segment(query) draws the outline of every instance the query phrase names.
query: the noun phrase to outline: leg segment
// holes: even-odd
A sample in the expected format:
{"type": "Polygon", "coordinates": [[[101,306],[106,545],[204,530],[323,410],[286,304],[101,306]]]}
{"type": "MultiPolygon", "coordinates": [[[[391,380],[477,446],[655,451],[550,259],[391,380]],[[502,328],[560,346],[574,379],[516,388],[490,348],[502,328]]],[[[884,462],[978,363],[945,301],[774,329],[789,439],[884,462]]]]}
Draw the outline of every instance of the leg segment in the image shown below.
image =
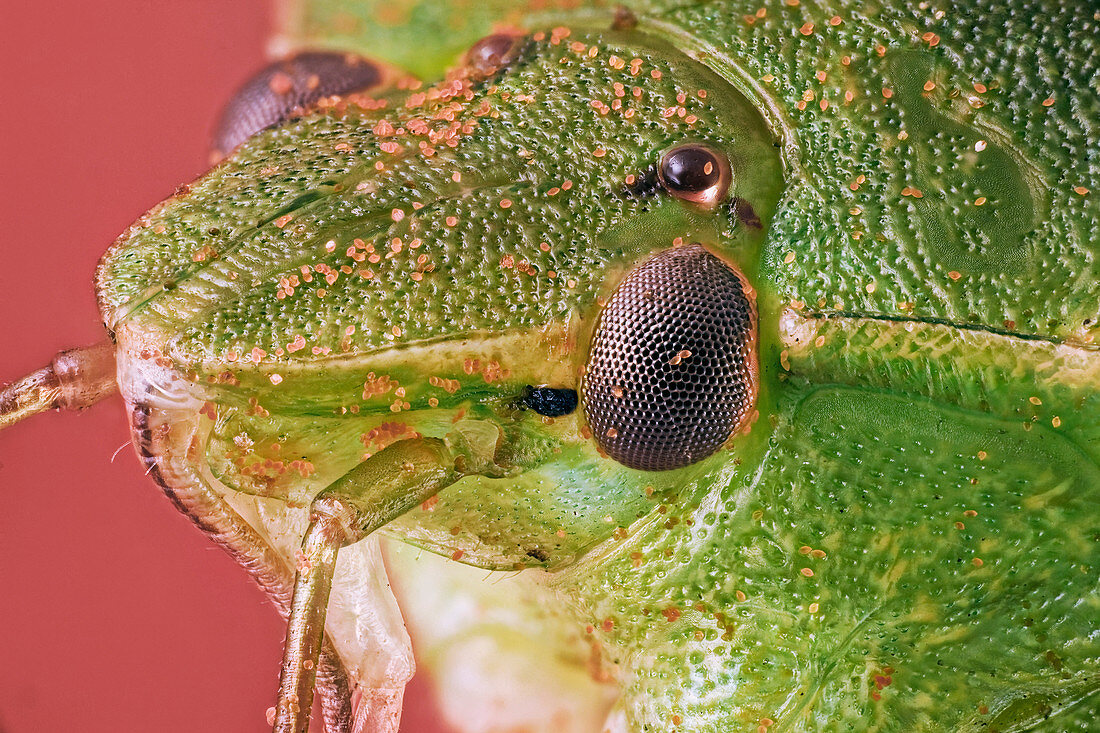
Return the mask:
{"type": "Polygon", "coordinates": [[[405,440],[390,446],[354,468],[323,491],[313,502],[309,527],[303,539],[288,626],[273,733],[306,733],[308,729],[314,678],[338,550],[343,546],[360,540],[456,481],[461,475],[454,467],[454,459],[441,440],[425,438],[405,440]]]}
{"type": "Polygon", "coordinates": [[[299,563],[299,570],[289,616],[274,727],[276,733],[307,732],[317,667],[323,635],[325,617],[335,569],[338,549],[348,540],[340,519],[320,506],[311,518],[311,523],[304,538],[299,563]]]}
{"type": "MultiPolygon", "coordinates": [[[[292,572],[281,555],[227,503],[225,499],[200,476],[186,457],[193,431],[188,427],[172,421],[169,416],[144,404],[137,404],[132,409],[132,426],[138,451],[150,474],[177,508],[242,566],[268,595],[285,618],[289,614],[293,581],[292,572]]],[[[353,731],[352,684],[335,649],[326,639],[322,644],[317,680],[321,695],[327,733],[349,733],[353,731]]]]}

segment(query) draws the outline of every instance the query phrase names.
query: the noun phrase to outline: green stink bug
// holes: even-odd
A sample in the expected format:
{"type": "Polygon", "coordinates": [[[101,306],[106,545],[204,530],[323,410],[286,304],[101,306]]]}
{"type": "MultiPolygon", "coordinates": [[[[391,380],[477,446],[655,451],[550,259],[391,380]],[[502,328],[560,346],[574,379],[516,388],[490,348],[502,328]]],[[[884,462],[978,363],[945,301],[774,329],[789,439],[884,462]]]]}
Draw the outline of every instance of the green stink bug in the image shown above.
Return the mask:
{"type": "MultiPolygon", "coordinates": [[[[1089,726],[1095,706],[1094,483],[1089,449],[1096,299],[1087,275],[1094,239],[1095,68],[1090,8],[1052,8],[1050,47],[1026,32],[1021,9],[832,9],[794,3],[775,8],[651,4],[627,15],[596,9],[523,37],[503,68],[456,75],[428,91],[342,102],[258,136],[186,193],[143,219],[106,258],[99,277],[100,304],[122,350],[123,389],[146,464],[171,494],[216,481],[252,498],[230,497],[288,558],[306,512],[270,511],[271,502],[303,507],[324,488],[314,513],[317,543],[298,562],[306,600],[326,583],[322,549],[354,535],[357,514],[437,553],[494,570],[529,568],[513,590],[565,602],[557,627],[564,650],[587,643],[600,654],[592,674],[617,680],[624,693],[610,715],[622,729],[830,729],[843,723],[898,728],[1089,726]],[[707,343],[675,344],[682,333],[718,334],[748,313],[728,354],[750,353],[728,370],[731,392],[696,404],[707,343]],[[660,331],[678,305],[696,305],[695,281],[748,304],[702,327],[660,331]],[[668,157],[687,144],[732,172],[726,188],[698,202],[684,199],[710,186],[711,170],[683,178],[668,157]],[[529,388],[581,391],[583,411],[539,419],[527,397],[529,388]],[[599,350],[618,303],[635,315],[656,304],[634,333],[624,326],[599,350]],[[671,440],[718,419],[720,440],[671,440]],[[1037,48],[1058,62],[1062,77],[1028,64],[1037,48]],[[565,138],[545,122],[563,115],[578,122],[565,138]]],[[[315,669],[318,624],[305,623],[296,661],[297,672],[315,669]]],[[[285,689],[279,714],[296,717],[285,689]]]]}

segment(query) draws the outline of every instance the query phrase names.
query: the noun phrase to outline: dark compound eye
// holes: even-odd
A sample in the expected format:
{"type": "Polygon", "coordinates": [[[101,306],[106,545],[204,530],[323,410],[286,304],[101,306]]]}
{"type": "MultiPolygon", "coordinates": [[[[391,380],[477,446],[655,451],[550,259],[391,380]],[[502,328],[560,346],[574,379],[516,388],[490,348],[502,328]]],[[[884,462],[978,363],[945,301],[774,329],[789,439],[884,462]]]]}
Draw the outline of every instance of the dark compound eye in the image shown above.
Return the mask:
{"type": "Polygon", "coordinates": [[[658,167],[658,176],[662,186],[673,195],[688,201],[706,206],[713,206],[725,198],[728,193],[732,180],[732,175],[728,160],[723,154],[706,146],[695,144],[689,144],[676,147],[666,152],[662,158],[658,167]]]}
{"type": "Polygon", "coordinates": [[[383,83],[384,72],[378,64],[353,54],[333,52],[304,52],[271,64],[258,72],[238,90],[226,105],[212,140],[213,153],[219,157],[227,154],[256,133],[285,121],[295,112],[306,108],[325,97],[366,91],[383,83]]]}
{"type": "Polygon", "coordinates": [[[578,397],[575,390],[549,387],[528,387],[522,399],[523,404],[537,413],[547,417],[559,417],[572,413],[578,405],[578,397]]]}
{"type": "Polygon", "coordinates": [[[602,312],[594,334],[583,382],[584,415],[599,447],[622,465],[643,470],[663,470],[683,467],[715,453],[752,415],[757,395],[756,324],[755,306],[738,272],[698,243],[665,251],[636,268],[619,285],[602,312]]]}

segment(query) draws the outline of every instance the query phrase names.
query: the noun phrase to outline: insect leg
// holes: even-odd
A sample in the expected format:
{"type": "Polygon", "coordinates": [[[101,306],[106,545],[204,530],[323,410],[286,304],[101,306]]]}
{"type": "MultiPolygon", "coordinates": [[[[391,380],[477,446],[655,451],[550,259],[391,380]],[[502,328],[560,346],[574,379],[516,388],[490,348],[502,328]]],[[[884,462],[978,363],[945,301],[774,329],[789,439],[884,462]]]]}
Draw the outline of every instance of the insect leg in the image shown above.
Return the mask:
{"type": "Polygon", "coordinates": [[[455,460],[441,439],[422,438],[399,441],[355,467],[320,493],[312,504],[309,527],[305,533],[299,558],[285,648],[273,732],[278,733],[304,733],[308,730],[314,678],[337,555],[340,548],[364,538],[393,519],[407,512],[457,480],[462,475],[454,466],[455,460]]]}
{"type": "Polygon", "coordinates": [[[338,515],[341,506],[321,502],[314,505],[310,526],[305,535],[298,561],[299,568],[288,623],[273,730],[277,733],[304,733],[308,731],[313,692],[328,603],[339,549],[347,542],[348,536],[338,515]]]}
{"type": "MultiPolygon", "coordinates": [[[[289,615],[294,573],[276,549],[254,529],[196,469],[187,456],[194,428],[147,404],[137,403],[131,408],[131,420],[137,449],[150,474],[177,508],[246,570],[267,594],[284,617],[289,615]]],[[[337,652],[326,638],[321,645],[317,684],[321,694],[326,733],[350,733],[353,729],[352,684],[337,652]]]]}
{"type": "Polygon", "coordinates": [[[114,346],[109,340],[95,345],[58,352],[49,365],[30,374],[0,390],[0,430],[35,414],[54,408],[83,409],[118,391],[116,380],[114,346]]]}

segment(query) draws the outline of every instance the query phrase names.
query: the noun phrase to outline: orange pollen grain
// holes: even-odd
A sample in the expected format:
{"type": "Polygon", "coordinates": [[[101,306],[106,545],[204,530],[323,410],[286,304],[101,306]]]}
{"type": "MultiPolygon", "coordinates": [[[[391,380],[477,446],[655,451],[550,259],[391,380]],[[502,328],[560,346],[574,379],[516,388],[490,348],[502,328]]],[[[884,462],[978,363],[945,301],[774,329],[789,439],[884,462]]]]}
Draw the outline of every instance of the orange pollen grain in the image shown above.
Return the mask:
{"type": "Polygon", "coordinates": [[[269,89],[274,93],[281,96],[289,93],[294,87],[293,80],[282,72],[278,72],[271,77],[268,83],[269,89]]]}

